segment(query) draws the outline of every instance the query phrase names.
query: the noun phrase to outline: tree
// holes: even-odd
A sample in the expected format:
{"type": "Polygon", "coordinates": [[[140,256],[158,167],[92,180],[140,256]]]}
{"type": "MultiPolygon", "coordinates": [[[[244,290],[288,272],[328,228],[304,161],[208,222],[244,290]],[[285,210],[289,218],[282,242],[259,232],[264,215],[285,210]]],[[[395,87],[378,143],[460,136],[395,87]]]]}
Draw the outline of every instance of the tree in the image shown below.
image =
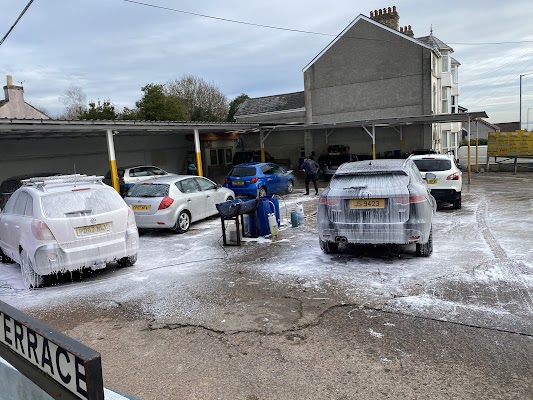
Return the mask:
{"type": "Polygon", "coordinates": [[[187,119],[194,121],[226,121],[228,110],[228,98],[213,84],[208,83],[201,78],[196,77],[192,75],[184,75],[179,79],[175,79],[168,82],[165,86],[166,93],[180,99],[184,106],[187,119]]]}
{"type": "Polygon", "coordinates": [[[86,111],[86,95],[81,87],[71,84],[64,94],[60,98],[60,100],[65,106],[64,112],[57,117],[63,119],[78,119],[82,112],[86,111]]]}
{"type": "Polygon", "coordinates": [[[115,111],[115,107],[110,100],[104,100],[102,104],[99,99],[97,104],[93,101],[89,103],[89,108],[86,110],[81,112],[79,118],[85,120],[114,120],[118,118],[118,115],[115,111]]]}
{"type": "Polygon", "coordinates": [[[127,107],[124,107],[122,113],[121,112],[118,118],[122,120],[135,120],[139,119],[138,115],[139,113],[137,109],[131,109],[127,107]]]}
{"type": "Polygon", "coordinates": [[[176,96],[165,93],[164,85],[158,84],[148,84],[142,88],[144,95],[136,104],[138,110],[137,115],[138,118],[143,120],[162,121],[171,121],[186,120],[186,115],[182,103],[176,96]]]}
{"type": "Polygon", "coordinates": [[[235,120],[234,116],[238,109],[241,104],[245,101],[250,98],[247,94],[242,93],[230,102],[229,109],[226,121],[231,122],[235,122],[235,120]]]}

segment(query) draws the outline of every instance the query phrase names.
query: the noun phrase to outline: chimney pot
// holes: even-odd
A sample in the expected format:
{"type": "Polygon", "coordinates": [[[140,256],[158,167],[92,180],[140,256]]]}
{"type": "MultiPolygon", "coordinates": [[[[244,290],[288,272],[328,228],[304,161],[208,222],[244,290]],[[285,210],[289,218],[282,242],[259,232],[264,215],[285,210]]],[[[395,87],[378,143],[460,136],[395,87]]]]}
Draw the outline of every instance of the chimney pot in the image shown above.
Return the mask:
{"type": "Polygon", "coordinates": [[[408,29],[411,30],[412,29],[410,24],[409,26],[408,24],[408,29]]]}
{"type": "Polygon", "coordinates": [[[371,18],[375,15],[373,15],[373,11],[370,11],[370,16],[371,18]]]}
{"type": "Polygon", "coordinates": [[[389,14],[393,11],[391,11],[391,7],[388,7],[388,12],[389,14]]]}
{"type": "Polygon", "coordinates": [[[393,6],[393,12],[396,13],[396,6],[393,6]]]}
{"type": "Polygon", "coordinates": [[[11,86],[13,85],[12,81],[12,77],[11,75],[7,75],[7,86],[11,86]]]}
{"type": "Polygon", "coordinates": [[[382,15],[382,9],[379,9],[379,15],[382,15]]]}

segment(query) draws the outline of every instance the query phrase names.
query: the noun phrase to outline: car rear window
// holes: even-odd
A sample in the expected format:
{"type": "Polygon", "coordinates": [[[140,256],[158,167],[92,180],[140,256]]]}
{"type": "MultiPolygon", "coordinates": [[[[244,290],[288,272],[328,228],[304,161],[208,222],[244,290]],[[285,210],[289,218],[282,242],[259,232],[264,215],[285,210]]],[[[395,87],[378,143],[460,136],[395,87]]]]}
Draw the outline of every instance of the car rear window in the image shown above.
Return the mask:
{"type": "Polygon", "coordinates": [[[253,167],[235,167],[230,171],[230,176],[235,176],[239,177],[248,176],[252,176],[256,175],[256,169],[253,167]]]}
{"type": "Polygon", "coordinates": [[[451,160],[431,159],[420,159],[418,160],[413,160],[416,165],[420,171],[425,172],[445,171],[451,169],[451,160]]]}
{"type": "Polygon", "coordinates": [[[117,210],[125,207],[124,201],[114,189],[101,187],[103,188],[92,188],[85,190],[70,191],[51,193],[41,197],[42,208],[44,215],[48,218],[65,218],[89,215],[96,215],[117,210]]]}
{"type": "MultiPolygon", "coordinates": [[[[117,174],[119,178],[123,178],[124,176],[124,169],[117,169],[117,174]]],[[[112,172],[108,171],[105,176],[106,179],[110,179],[111,177],[111,173],[112,172]]]]}
{"type": "Polygon", "coordinates": [[[138,184],[131,187],[125,197],[163,197],[168,196],[169,192],[169,184],[163,184],[141,183],[143,184],[138,184]]]}
{"type": "Polygon", "coordinates": [[[384,189],[398,185],[407,187],[409,183],[409,177],[405,174],[398,172],[393,173],[365,174],[335,175],[330,184],[330,189],[335,190],[340,190],[359,189],[363,190],[367,189],[371,191],[373,189],[384,189]]]}

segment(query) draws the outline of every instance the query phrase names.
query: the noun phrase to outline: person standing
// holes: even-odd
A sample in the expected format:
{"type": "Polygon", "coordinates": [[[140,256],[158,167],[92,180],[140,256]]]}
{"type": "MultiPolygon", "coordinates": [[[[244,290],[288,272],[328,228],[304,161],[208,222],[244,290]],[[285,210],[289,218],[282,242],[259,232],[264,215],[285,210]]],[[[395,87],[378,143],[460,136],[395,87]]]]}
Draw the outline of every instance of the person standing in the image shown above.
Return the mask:
{"type": "Polygon", "coordinates": [[[306,191],[305,195],[309,195],[309,187],[310,181],[312,181],[315,189],[315,195],[319,195],[318,194],[317,173],[319,169],[319,165],[314,159],[312,155],[305,159],[300,168],[300,169],[305,171],[306,173],[305,183],[306,191]]]}

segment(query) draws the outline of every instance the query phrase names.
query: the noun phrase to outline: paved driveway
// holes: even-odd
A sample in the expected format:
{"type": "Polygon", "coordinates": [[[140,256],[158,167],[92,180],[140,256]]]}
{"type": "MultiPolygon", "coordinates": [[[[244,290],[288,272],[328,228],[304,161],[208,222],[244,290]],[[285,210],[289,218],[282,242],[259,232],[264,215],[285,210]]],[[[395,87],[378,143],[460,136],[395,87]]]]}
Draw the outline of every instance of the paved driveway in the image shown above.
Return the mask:
{"type": "Polygon", "coordinates": [[[429,258],[416,258],[414,246],[342,248],[339,255],[324,255],[319,248],[315,225],[316,197],[303,196],[303,189],[283,198],[281,215],[290,220],[290,211],[300,201],[306,211],[306,225],[293,229],[287,224],[276,239],[247,240],[241,247],[222,247],[220,220],[215,218],[194,225],[189,232],[181,236],[161,231],[142,235],[138,264],[128,269],[108,268],[93,274],[63,278],[56,285],[32,292],[23,289],[17,266],[5,264],[0,279],[0,299],[43,320],[103,353],[105,386],[145,398],[297,399],[362,398],[378,393],[374,398],[532,398],[533,350],[533,241],[530,234],[533,223],[533,174],[486,173],[474,175],[470,186],[464,188],[461,211],[443,207],[437,211],[434,229],[434,254],[429,258]],[[141,358],[144,370],[132,368],[141,358]]]}

